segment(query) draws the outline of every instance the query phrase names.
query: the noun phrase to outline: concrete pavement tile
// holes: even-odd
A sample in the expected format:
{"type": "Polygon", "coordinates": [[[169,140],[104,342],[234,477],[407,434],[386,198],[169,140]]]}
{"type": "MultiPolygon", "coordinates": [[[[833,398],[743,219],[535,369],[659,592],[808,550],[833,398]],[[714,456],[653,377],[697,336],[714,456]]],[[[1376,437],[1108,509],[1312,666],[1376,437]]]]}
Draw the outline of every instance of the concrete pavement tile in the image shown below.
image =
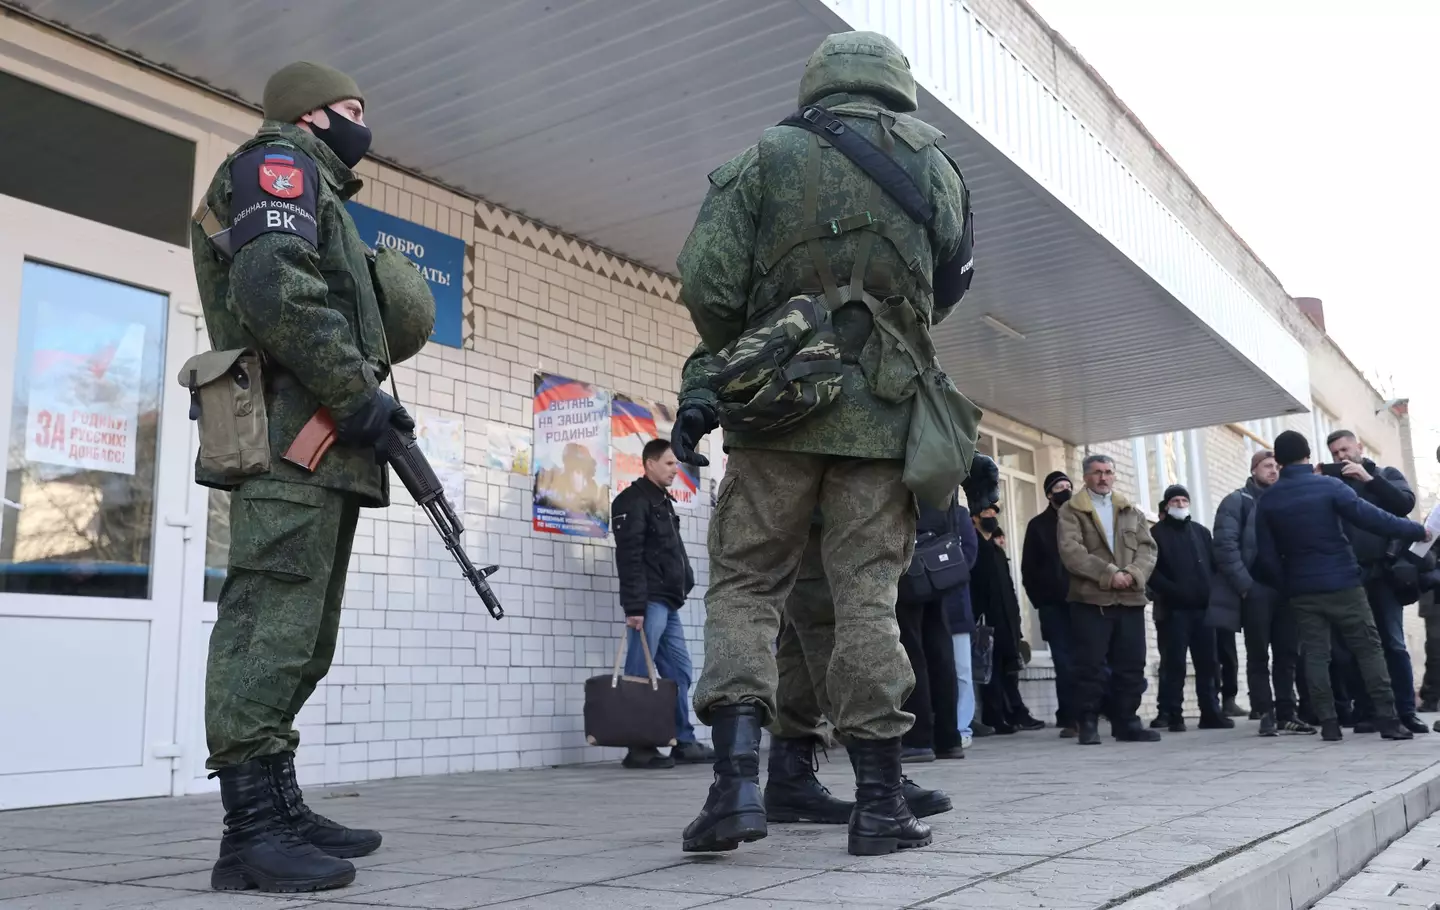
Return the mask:
{"type": "Polygon", "coordinates": [[[852,862],[844,867],[844,871],[861,872],[883,872],[905,874],[916,872],[973,879],[999,875],[1024,866],[1048,860],[1050,856],[998,854],[994,855],[946,853],[922,849],[896,853],[888,856],[858,858],[851,857],[852,862]]]}
{"type": "Polygon", "coordinates": [[[715,895],[701,894],[681,894],[670,891],[651,891],[602,885],[592,885],[504,904],[503,910],[582,910],[684,910],[691,907],[714,904],[715,895]]]}
{"type": "Polygon", "coordinates": [[[780,845],[768,846],[766,841],[714,859],[715,862],[736,865],[766,867],[778,867],[837,871],[852,864],[856,858],[849,855],[843,845],[836,847],[787,847],[780,845]]]}
{"type": "Polygon", "coordinates": [[[0,878],[0,900],[8,898],[18,898],[82,888],[88,886],[83,882],[42,877],[18,875],[0,878]]]}
{"type": "MultiPolygon", "coordinates": [[[[744,898],[728,898],[718,902],[704,905],[705,910],[816,910],[825,905],[814,902],[744,898]]],[[[848,910],[896,910],[904,905],[892,903],[857,903],[846,900],[831,905],[844,907],[848,910]]]]}
{"type": "Polygon", "coordinates": [[[749,867],[700,862],[683,864],[611,881],[607,884],[619,887],[632,887],[651,890],[738,896],[824,874],[819,870],[796,869],[777,867],[749,867]]]}
{"type": "Polygon", "coordinates": [[[80,868],[114,864],[131,860],[133,856],[95,853],[79,853],[37,850],[0,851],[0,871],[18,874],[42,874],[80,868]]]}
{"type": "MultiPolygon", "coordinates": [[[[367,867],[371,871],[391,871],[417,873],[431,873],[448,876],[477,875],[511,867],[527,865],[535,861],[534,855],[514,854],[499,854],[491,852],[460,852],[408,858],[392,863],[382,863],[367,867]]],[[[372,854],[367,860],[380,854],[372,854]]]]}
{"type": "Polygon", "coordinates": [[[1056,855],[1083,848],[1105,839],[1100,837],[1081,835],[1014,834],[1000,829],[997,833],[972,835],[961,840],[935,844],[925,849],[946,852],[991,854],[1056,855]]]}
{"type": "Polygon", "coordinates": [[[464,849],[483,849],[487,852],[502,854],[513,854],[535,856],[578,856],[604,852],[614,849],[614,845],[586,839],[556,839],[552,840],[533,840],[525,842],[514,842],[481,848],[477,847],[468,847],[464,849]]]}
{"type": "MultiPolygon", "coordinates": [[[[120,884],[96,885],[62,891],[0,900],[0,910],[129,910],[150,909],[174,897],[174,892],[120,884]]],[[[267,910],[280,910],[283,906],[287,910],[300,902],[283,902],[277,907],[274,901],[267,905],[267,910]]]]}
{"type": "MultiPolygon", "coordinates": [[[[507,866],[486,872],[468,873],[483,878],[495,878],[524,881],[564,883],[578,885],[610,883],[686,862],[681,856],[665,859],[628,859],[618,856],[601,857],[589,856],[567,857],[553,857],[516,866],[507,866]]],[[[636,887],[649,887],[643,883],[636,883],[636,887]]]]}
{"type": "Polygon", "coordinates": [[[1168,837],[1147,832],[1143,832],[1105,841],[1065,854],[1067,859],[1114,861],[1137,861],[1158,866],[1175,863],[1185,866],[1207,863],[1226,851],[1222,848],[1177,837],[1168,837]]]}
{"type": "MultiPolygon", "coordinates": [[[[562,884],[462,877],[445,879],[422,884],[406,886],[384,891],[351,892],[348,888],[336,891],[330,899],[338,903],[354,903],[391,907],[422,908],[426,910],[460,910],[561,891],[570,887],[562,884]]],[[[550,903],[550,907],[572,906],[562,902],[550,903]]]]}
{"type": "Polygon", "coordinates": [[[758,898],[829,902],[843,899],[861,902],[893,901],[900,905],[932,900],[963,887],[973,880],[965,878],[913,873],[826,872],[811,877],[755,892],[747,896],[758,898]]]}
{"type": "MultiPolygon", "coordinates": [[[[358,870],[355,881],[343,889],[346,896],[420,885],[445,879],[445,875],[372,870],[358,870]]],[[[176,875],[151,878],[134,883],[149,887],[173,890],[211,892],[209,866],[202,870],[176,875]]]]}
{"type": "Polygon", "coordinates": [[[920,905],[925,908],[939,910],[1092,910],[1104,904],[1105,900],[1095,900],[1076,894],[1038,894],[1031,888],[1010,884],[1000,880],[988,880],[977,883],[957,892],[920,905]]]}
{"type": "Polygon", "coordinates": [[[1038,896],[1059,898],[1074,897],[1094,900],[1098,903],[1121,897],[1133,891],[1150,885],[1186,868],[1184,863],[1152,864],[1138,861],[1128,862],[1089,860],[1057,859],[1036,864],[999,877],[998,881],[1021,888],[1029,888],[1038,896]]]}
{"type": "Polygon", "coordinates": [[[125,883],[171,875],[208,871],[213,865],[213,860],[166,858],[143,858],[120,863],[60,871],[51,873],[54,877],[78,881],[97,883],[125,883]]]}
{"type": "Polygon", "coordinates": [[[0,828],[0,850],[13,850],[42,848],[74,839],[74,832],[61,831],[47,828],[10,826],[0,828]]]}

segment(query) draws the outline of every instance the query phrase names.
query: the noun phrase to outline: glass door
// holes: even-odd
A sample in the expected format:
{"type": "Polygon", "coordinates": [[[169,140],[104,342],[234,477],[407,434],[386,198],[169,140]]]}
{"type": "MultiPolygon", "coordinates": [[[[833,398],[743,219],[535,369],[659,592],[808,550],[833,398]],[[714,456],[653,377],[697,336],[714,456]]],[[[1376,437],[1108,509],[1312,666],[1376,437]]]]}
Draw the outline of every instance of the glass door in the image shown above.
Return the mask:
{"type": "Polygon", "coordinates": [[[7,438],[0,523],[0,703],[0,808],[170,794],[176,748],[176,697],[181,603],[191,542],[186,501],[191,472],[187,399],[174,378],[194,347],[193,321],[181,313],[194,305],[193,274],[188,249],[0,195],[0,424],[7,438]]]}

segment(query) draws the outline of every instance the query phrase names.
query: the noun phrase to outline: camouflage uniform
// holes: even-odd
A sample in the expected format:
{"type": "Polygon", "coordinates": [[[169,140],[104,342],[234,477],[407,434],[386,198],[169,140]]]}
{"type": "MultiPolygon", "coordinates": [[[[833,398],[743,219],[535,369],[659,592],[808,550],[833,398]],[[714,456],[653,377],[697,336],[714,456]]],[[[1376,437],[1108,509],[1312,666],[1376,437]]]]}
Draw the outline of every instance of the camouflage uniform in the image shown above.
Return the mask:
{"type": "MultiPolygon", "coordinates": [[[[824,558],[834,601],[837,648],[830,669],[835,728],[844,736],[886,740],[906,732],[914,718],[900,708],[914,684],[893,613],[896,585],[912,554],[916,513],[914,499],[901,480],[912,401],[891,403],[874,396],[865,373],[874,322],[866,308],[854,302],[840,309],[834,318],[851,360],[844,371],[844,393],[836,404],[787,433],[769,437],[727,432],[726,443],[732,452],[710,527],[711,582],[707,596],[706,663],[695,697],[696,714],[707,723],[713,706],[749,701],[763,705],[766,724],[775,716],[776,671],[770,652],[817,504],[825,515],[824,558]]],[[[865,284],[878,297],[904,296],[928,325],[946,318],[954,301],[937,307],[928,276],[959,253],[966,201],[962,181],[935,144],[941,132],[915,118],[888,110],[875,91],[850,93],[844,48],[874,42],[862,32],[829,39],[843,51],[828,54],[815,69],[810,98],[890,152],[929,193],[937,214],[929,228],[912,222],[888,195],[874,199],[873,181],[839,152],[825,148],[818,211],[823,221],[867,210],[885,225],[885,237],[862,230],[795,246],[764,272],[755,267],[803,230],[802,207],[811,134],[787,126],[768,129],[758,143],[710,174],[711,189],[679,258],[682,294],[706,350],[719,351],[795,293],[823,291],[809,248],[818,244],[834,275],[850,275],[857,257],[866,256],[865,284]]],[[[697,375],[701,357],[687,362],[682,405],[711,395],[697,375]]],[[[893,90],[883,100],[902,108],[893,90]]]]}
{"type": "MultiPolygon", "coordinates": [[[[775,723],[778,670],[771,648],[797,577],[817,506],[823,515],[820,552],[833,603],[820,617],[793,617],[802,641],[810,624],[833,621],[835,645],[824,676],[834,727],[848,743],[894,744],[894,767],[881,788],[900,800],[898,741],[915,719],[901,708],[915,681],[900,640],[894,609],[898,580],[913,555],[916,499],[902,480],[913,398],[876,395],[876,388],[896,386],[875,320],[885,316],[860,302],[862,293],[908,312],[922,332],[948,315],[964,289],[951,283],[934,289],[931,279],[958,274],[948,266],[960,259],[968,200],[958,172],[936,145],[940,131],[902,112],[915,110],[915,85],[904,57],[890,40],[872,32],[831,35],[809,60],[801,86],[801,105],[820,105],[897,162],[926,195],[936,214],[927,225],[918,223],[856,165],[813,133],[787,125],[766,130],[758,143],[710,173],[708,193],[678,260],[683,300],[700,335],[701,347],[685,366],[678,433],[686,410],[716,412],[717,399],[705,376],[704,351],[722,351],[797,294],[823,294],[835,304],[834,323],[844,361],[840,399],[789,430],[768,434],[726,432],[729,461],[710,524],[705,666],[693,700],[697,716],[715,728],[718,778],[700,818],[686,832],[686,850],[725,850],[765,835],[763,821],[754,824],[748,745],[755,725],[775,723]]],[[[910,828],[904,847],[929,843],[929,832],[910,828]]],[[[851,817],[851,852],[872,849],[857,842],[857,822],[851,817]]]]}
{"type": "Polygon", "coordinates": [[[238,482],[210,475],[197,465],[197,483],[231,491],[231,554],[211,636],[206,688],[207,767],[213,770],[297,748],[294,718],[329,669],[336,644],[347,567],[360,508],[388,505],[388,473],[368,450],[335,446],[312,474],[280,458],[304,425],[323,405],[339,420],[363,407],[388,371],[380,310],[367,263],[366,248],[343,204],[361,187],[361,180],[319,139],[294,125],[266,121],[257,135],[220,165],[204,199],[222,223],[231,224],[235,180],[253,180],[265,154],[280,153],[296,160],[304,192],[293,204],[313,212],[312,238],[281,230],[264,231],[239,248],[230,264],[212,252],[199,225],[191,227],[195,267],[210,340],[215,350],[255,346],[267,356],[267,404],[272,457],[270,473],[238,482]]]}

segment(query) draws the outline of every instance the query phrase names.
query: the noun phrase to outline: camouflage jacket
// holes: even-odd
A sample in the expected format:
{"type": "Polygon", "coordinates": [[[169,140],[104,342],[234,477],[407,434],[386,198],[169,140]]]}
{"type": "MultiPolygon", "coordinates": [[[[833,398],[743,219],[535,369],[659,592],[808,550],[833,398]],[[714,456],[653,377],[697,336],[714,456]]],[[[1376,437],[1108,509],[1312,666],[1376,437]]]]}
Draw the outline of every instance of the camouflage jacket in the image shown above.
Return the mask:
{"type": "MultiPolygon", "coordinates": [[[[794,294],[822,291],[805,244],[792,248],[766,268],[768,257],[783,249],[784,239],[803,229],[809,133],[793,127],[773,127],[753,146],[710,173],[710,189],[678,259],[683,299],[701,338],[701,348],[686,362],[680,399],[714,399],[698,380],[698,360],[704,351],[719,351],[794,294]]],[[[892,243],[855,231],[819,241],[837,283],[847,285],[861,244],[869,244],[865,289],[878,296],[905,296],[915,308],[922,327],[937,324],[951,310],[933,310],[928,278],[939,264],[953,259],[960,250],[966,199],[962,181],[935,143],[942,133],[914,117],[890,112],[866,95],[833,94],[817,102],[879,146],[882,136],[879,114],[893,119],[894,157],[928,196],[937,213],[929,226],[915,224],[887,194],[869,209],[873,181],[836,149],[825,148],[817,214],[820,222],[868,211],[885,226],[892,243]]],[[[874,397],[859,363],[847,364],[841,400],[791,431],[776,435],[725,434],[727,446],[889,459],[904,458],[913,401],[891,404],[874,397]]],[[[835,317],[841,337],[852,337],[857,324],[861,336],[852,342],[863,345],[872,332],[868,313],[846,320],[859,306],[852,303],[835,317]]]]}
{"type": "MultiPolygon", "coordinates": [[[[280,458],[307,421],[323,405],[337,418],[357,412],[387,374],[382,322],[364,244],[344,204],[363,183],[322,141],[297,126],[266,121],[257,136],[239,147],[219,166],[204,198],[222,225],[230,226],[234,257],[229,263],[216,254],[198,223],[191,226],[191,247],[204,316],[213,350],[253,347],[263,353],[272,464],[269,479],[355,493],[367,507],[388,505],[388,473],[369,450],[335,445],[312,474],[280,458]]],[[[225,490],[235,485],[202,473],[197,464],[196,482],[225,490]]]]}

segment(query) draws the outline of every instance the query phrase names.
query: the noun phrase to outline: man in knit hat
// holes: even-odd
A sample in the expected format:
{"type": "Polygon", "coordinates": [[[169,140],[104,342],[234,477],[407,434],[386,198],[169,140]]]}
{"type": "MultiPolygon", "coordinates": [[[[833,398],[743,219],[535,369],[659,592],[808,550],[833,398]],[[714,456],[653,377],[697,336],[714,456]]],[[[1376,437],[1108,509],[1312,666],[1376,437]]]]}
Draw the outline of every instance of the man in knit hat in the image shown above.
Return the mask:
{"type": "Polygon", "coordinates": [[[1031,602],[1038,611],[1042,636],[1049,646],[1054,667],[1057,702],[1056,723],[1062,738],[1074,738],[1077,733],[1078,717],[1075,703],[1074,656],[1068,599],[1070,575],[1060,559],[1058,540],[1058,517],[1060,508],[1071,498],[1073,483],[1062,471],[1054,471],[1044,478],[1043,491],[1048,503],[1044,511],[1029,520],[1024,540],[1021,563],[1022,584],[1031,602]]]}
{"type": "Polygon", "coordinates": [[[363,184],[353,170],[370,146],[363,95],[350,77],[328,66],[301,61],[277,71],[265,85],[263,126],[220,164],[195,215],[190,247],[213,352],[253,351],[261,357],[268,446],[260,465],[226,466],[204,456],[222,415],[198,413],[202,452],[195,471],[198,484],[231,492],[229,564],[211,637],[206,686],[207,765],[220,780],[225,828],[211,882],[216,890],[310,891],[347,885],[356,874],[347,858],[369,854],[381,844],[379,832],[346,828],[315,814],[305,804],[295,779],[294,755],[299,739],[293,720],[329,670],[336,643],[346,573],[360,508],[388,506],[388,470],[378,463],[373,446],[391,426],[412,430],[415,422],[381,386],[391,371],[387,286],[372,279],[366,247],[343,208],[363,184]],[[302,467],[282,455],[322,407],[333,421],[335,444],[318,462],[302,467]]]}
{"type": "MultiPolygon", "coordinates": [[[[1226,496],[1220,504],[1215,521],[1213,556],[1215,575],[1208,607],[1213,615],[1224,617],[1228,626],[1243,625],[1247,659],[1248,694],[1251,708],[1260,714],[1259,736],[1273,737],[1282,732],[1312,736],[1316,729],[1299,719],[1306,712],[1297,709],[1297,669],[1299,658],[1299,631],[1293,609],[1273,588],[1255,579],[1253,573],[1257,552],[1254,517],[1257,503],[1279,478],[1279,466],[1272,451],[1258,450],[1251,458],[1251,475],[1244,486],[1226,496]]],[[[1308,707],[1308,692],[1300,691],[1299,707],[1308,707]]]]}
{"type": "Polygon", "coordinates": [[[1413,734],[1400,723],[1385,659],[1363,584],[1363,576],[1342,521],[1373,533],[1414,543],[1431,537],[1421,524],[1394,516],[1363,500],[1347,484],[1319,473],[1311,463],[1310,445],[1303,435],[1287,430],[1275,440],[1276,459],[1281,467],[1279,480],[1256,504],[1257,578],[1279,590],[1296,611],[1311,697],[1326,741],[1338,741],[1343,738],[1329,681],[1332,633],[1338,634],[1354,656],[1376,711],[1375,726],[1384,739],[1412,740],[1413,734]]]}
{"type": "Polygon", "coordinates": [[[1159,714],[1152,728],[1167,727],[1171,733],[1186,731],[1183,708],[1187,653],[1195,665],[1195,688],[1202,729],[1233,729],[1234,721],[1221,712],[1215,630],[1205,623],[1213,575],[1211,533],[1192,517],[1188,490],[1177,483],[1165,489],[1160,505],[1161,519],[1150,529],[1157,548],[1157,561],[1149,581],[1161,654],[1159,714]]]}

